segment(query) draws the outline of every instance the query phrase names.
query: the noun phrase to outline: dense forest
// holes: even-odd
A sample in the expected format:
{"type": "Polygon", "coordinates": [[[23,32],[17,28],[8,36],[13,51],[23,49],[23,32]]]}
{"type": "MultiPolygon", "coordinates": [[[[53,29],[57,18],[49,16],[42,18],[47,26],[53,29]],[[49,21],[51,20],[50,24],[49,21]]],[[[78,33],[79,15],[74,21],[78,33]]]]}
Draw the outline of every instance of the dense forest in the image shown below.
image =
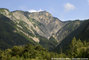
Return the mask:
{"type": "Polygon", "coordinates": [[[70,43],[69,49],[65,50],[65,53],[62,52],[62,48],[61,47],[61,52],[59,53],[51,52],[42,47],[43,46],[37,45],[39,46],[29,44],[22,46],[15,46],[12,48],[4,50],[0,50],[0,60],[51,60],[53,58],[89,58],[89,43],[85,42],[87,41],[82,42],[79,38],[78,40],[74,37],[72,40],[71,45],[70,43]]]}

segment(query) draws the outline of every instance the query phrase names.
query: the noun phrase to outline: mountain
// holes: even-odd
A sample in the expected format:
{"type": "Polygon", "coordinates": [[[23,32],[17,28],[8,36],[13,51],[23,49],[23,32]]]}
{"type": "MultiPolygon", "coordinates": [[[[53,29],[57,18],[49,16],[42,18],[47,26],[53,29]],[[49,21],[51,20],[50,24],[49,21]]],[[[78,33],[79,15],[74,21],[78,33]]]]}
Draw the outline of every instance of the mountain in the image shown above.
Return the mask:
{"type": "MultiPolygon", "coordinates": [[[[88,38],[89,34],[89,20],[82,21],[76,20],[77,21],[72,21],[70,24],[70,22],[59,31],[58,32],[57,34],[59,34],[57,37],[61,38],[63,36],[65,37],[62,39],[54,50],[57,52],[60,52],[60,49],[61,47],[64,53],[66,49],[69,49],[69,46],[73,38],[76,37],[78,39],[79,39],[84,42],[84,41],[89,42],[89,36],[88,38]],[[61,33],[62,36],[60,36],[61,33]],[[73,23],[72,24],[72,22],[73,22],[73,23]],[[63,34],[65,35],[62,35],[63,34]]],[[[59,40],[60,40],[60,39],[59,38],[59,40]]]]}
{"type": "Polygon", "coordinates": [[[42,24],[44,25],[42,26],[40,26],[40,28],[43,32],[44,33],[40,35],[47,37],[45,38],[50,38],[50,36],[52,36],[54,34],[64,25],[63,22],[58,19],[59,18],[54,17],[49,13],[45,11],[40,11],[42,12],[35,12],[30,14],[29,16],[34,19],[41,23],[42,24]]]}
{"type": "Polygon", "coordinates": [[[26,11],[19,11],[21,10],[11,11],[11,13],[8,9],[2,8],[0,8],[0,48],[3,49],[10,48],[14,46],[15,45],[21,45],[30,44],[28,43],[35,45],[40,45],[47,49],[53,51],[51,50],[55,50],[56,52],[61,50],[60,48],[64,49],[62,50],[68,49],[69,46],[71,41],[72,41],[73,37],[77,37],[75,38],[82,40],[80,41],[85,41],[89,42],[89,37],[88,39],[89,33],[88,35],[89,31],[89,20],[79,21],[81,20],[69,21],[61,21],[61,20],[57,18],[52,16],[49,12],[45,11],[35,12],[31,12],[33,13],[26,11]]]}
{"type": "Polygon", "coordinates": [[[56,36],[60,43],[63,39],[67,38],[65,37],[67,36],[72,32],[78,28],[81,24],[82,22],[78,20],[74,21],[67,21],[65,26],[64,26],[57,32],[55,36],[56,36]]]}
{"type": "Polygon", "coordinates": [[[17,32],[16,32],[16,28],[15,29],[16,25],[13,23],[13,21],[12,21],[8,18],[7,17],[1,14],[0,14],[0,47],[1,49],[11,48],[12,46],[14,46],[14,45],[24,45],[25,44],[31,43],[34,44],[35,42],[32,40],[31,39],[26,39],[25,37],[17,32]],[[28,40],[31,40],[31,41],[28,40]],[[32,42],[31,42],[32,41],[32,42]]]}
{"type": "MultiPolygon", "coordinates": [[[[0,10],[0,14],[2,15],[0,21],[2,20],[3,21],[2,26],[3,27],[5,28],[5,32],[9,33],[13,35],[15,35],[10,32],[7,31],[9,30],[4,27],[5,24],[4,23],[7,19],[8,24],[6,26],[12,27],[15,29],[11,31],[15,32],[13,33],[17,33],[22,36],[23,36],[22,40],[24,44],[26,44],[29,42],[25,43],[24,40],[25,39],[27,41],[32,42],[32,45],[35,41],[35,44],[39,44],[48,49],[50,48],[51,49],[55,47],[57,43],[57,38],[56,40],[54,36],[53,38],[53,34],[57,34],[56,33],[62,26],[63,28],[64,23],[63,25],[63,21],[62,23],[58,18],[54,17],[49,13],[45,11],[31,13],[26,11],[20,11],[18,10],[10,12],[8,9],[2,8],[0,10]],[[12,23],[11,25],[10,23],[9,21],[13,22],[12,23]],[[10,24],[10,25],[10,26],[8,25],[10,24]],[[3,16],[5,17],[2,17],[3,16]]],[[[1,33],[5,35],[2,35],[9,38],[7,40],[12,40],[12,41],[16,38],[12,37],[6,35],[8,34],[1,33]]],[[[4,39],[0,39],[1,40],[3,40],[3,45],[5,41],[6,43],[7,43],[7,46],[8,44],[6,41],[6,38],[4,41],[4,39]]],[[[11,45],[11,46],[15,45],[14,43],[18,43],[16,45],[18,45],[18,44],[20,45],[19,43],[14,41],[13,43],[13,45],[11,45]]],[[[19,35],[16,40],[21,41],[19,40],[18,39],[19,35]]],[[[2,36],[0,37],[2,38],[2,36]]],[[[2,45],[2,42],[1,43],[2,45]]]]}

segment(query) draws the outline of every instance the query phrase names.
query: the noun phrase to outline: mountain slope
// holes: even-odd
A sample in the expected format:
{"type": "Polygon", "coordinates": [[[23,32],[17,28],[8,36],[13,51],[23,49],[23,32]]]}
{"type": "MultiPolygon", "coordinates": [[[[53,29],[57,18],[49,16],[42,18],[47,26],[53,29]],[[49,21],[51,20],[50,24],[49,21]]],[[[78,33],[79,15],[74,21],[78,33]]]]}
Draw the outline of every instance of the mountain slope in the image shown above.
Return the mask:
{"type": "Polygon", "coordinates": [[[1,42],[0,45],[1,43],[0,47],[4,49],[10,47],[14,46],[15,45],[23,45],[28,43],[32,44],[36,44],[41,45],[47,49],[51,50],[55,48],[55,50],[60,50],[60,47],[64,49],[64,50],[68,48],[68,44],[69,45],[71,41],[74,36],[78,39],[79,37],[83,42],[83,40],[86,41],[84,40],[88,41],[89,38],[88,37],[89,33],[88,35],[89,31],[87,30],[89,30],[89,26],[87,25],[89,25],[88,20],[86,21],[78,21],[80,20],[72,21],[67,21],[63,22],[58,19],[59,18],[54,17],[49,13],[45,11],[37,12],[29,13],[31,12],[17,10],[15,11],[10,12],[8,9],[1,8],[0,11],[0,38],[1,42]],[[1,46],[4,45],[5,45],[6,43],[6,46],[1,46]]]}
{"type": "Polygon", "coordinates": [[[62,27],[56,34],[56,36],[60,43],[63,39],[67,38],[65,37],[67,36],[75,30],[81,25],[81,21],[77,20],[75,21],[70,21],[66,22],[65,26],[62,27]]]}
{"type": "Polygon", "coordinates": [[[12,22],[14,21],[12,21],[8,18],[4,16],[1,14],[0,15],[0,48],[2,49],[9,48],[15,45],[23,45],[29,43],[34,44],[36,42],[33,42],[33,40],[29,39],[28,41],[28,38],[27,40],[24,36],[20,35],[17,31],[16,33],[16,27],[15,29],[16,25],[12,22]],[[30,42],[29,40],[31,40],[30,42]]]}
{"type": "MultiPolygon", "coordinates": [[[[56,38],[55,40],[51,40],[54,39],[54,38],[55,37],[51,38],[52,34],[48,34],[51,32],[48,28],[48,31],[46,25],[40,22],[33,18],[32,19],[29,15],[32,13],[21,11],[15,11],[11,12],[7,9],[0,9],[0,14],[1,14],[6,17],[8,17],[6,19],[8,19],[14,23],[12,24],[15,24],[15,28],[14,32],[20,34],[21,36],[25,36],[26,39],[30,41],[29,42],[35,43],[39,44],[38,43],[44,47],[48,49],[51,49],[55,47],[57,43],[57,42],[56,38]],[[52,42],[56,41],[55,42],[55,43],[52,42]]],[[[58,20],[56,20],[56,17],[54,21],[53,20],[51,21],[52,20],[47,20],[52,22],[53,24],[55,20],[56,21],[61,23],[61,24],[63,23],[58,20]]],[[[54,28],[54,26],[53,26],[51,30],[55,29],[54,28]]],[[[57,24],[55,24],[55,26],[60,26],[57,24]]],[[[48,16],[44,17],[46,18],[50,17],[48,16]]],[[[4,22],[5,19],[3,19],[1,18],[3,21],[4,22]]],[[[12,25],[10,26],[14,27],[14,25],[12,25]]],[[[41,15],[46,16],[44,14],[41,15]]],[[[10,37],[8,36],[8,38],[12,38],[10,37]]],[[[3,25],[1,26],[5,27],[3,25]]],[[[57,29],[53,30],[56,31],[56,30],[57,29]]],[[[24,39],[23,37],[22,41],[24,39]]],[[[53,18],[52,15],[51,17],[53,18]]],[[[43,16],[42,18],[44,18],[43,16]]],[[[5,23],[1,23],[3,24],[5,23]]],[[[60,29],[59,27],[58,29],[60,29]]],[[[12,40],[15,38],[11,37],[14,38],[12,40]]]]}
{"type": "Polygon", "coordinates": [[[64,24],[63,23],[63,22],[58,19],[59,18],[54,17],[49,13],[45,11],[40,11],[42,12],[35,12],[30,14],[29,17],[30,17],[36,20],[42,24],[44,25],[39,27],[41,28],[40,29],[44,32],[44,36],[43,34],[40,35],[47,37],[45,38],[50,38],[50,36],[53,36],[51,35],[56,34],[56,33],[60,28],[61,30],[61,26],[62,28],[64,24]]]}
{"type": "Polygon", "coordinates": [[[74,23],[73,25],[70,25],[68,29],[70,29],[71,26],[72,26],[72,29],[75,29],[69,34],[59,43],[55,49],[57,52],[59,51],[60,52],[60,48],[62,48],[64,52],[65,51],[65,49],[69,49],[69,45],[70,45],[70,43],[73,38],[73,37],[76,37],[78,39],[82,40],[82,41],[86,41],[89,42],[89,37],[88,37],[89,31],[88,31],[88,28],[89,28],[89,20],[81,21],[81,24],[78,26],[75,25],[74,23]],[[76,29],[73,26],[78,27],[76,29]],[[57,51],[57,50],[59,50],[57,51]]]}

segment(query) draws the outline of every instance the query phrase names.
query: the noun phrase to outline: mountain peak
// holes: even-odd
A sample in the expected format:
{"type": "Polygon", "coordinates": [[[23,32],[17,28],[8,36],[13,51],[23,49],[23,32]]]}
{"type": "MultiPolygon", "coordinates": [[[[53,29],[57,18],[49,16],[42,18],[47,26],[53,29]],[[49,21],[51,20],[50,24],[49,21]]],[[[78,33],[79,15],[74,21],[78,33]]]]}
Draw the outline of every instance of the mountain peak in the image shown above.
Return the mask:
{"type": "Polygon", "coordinates": [[[44,16],[45,18],[48,17],[52,17],[51,13],[48,12],[44,10],[45,11],[33,12],[31,13],[32,15],[37,16],[44,16]]]}
{"type": "Polygon", "coordinates": [[[8,9],[4,8],[0,8],[0,11],[4,11],[5,10],[10,11],[8,9]]]}
{"type": "Polygon", "coordinates": [[[0,8],[0,14],[7,15],[8,15],[10,11],[8,9],[4,8],[0,8]]]}

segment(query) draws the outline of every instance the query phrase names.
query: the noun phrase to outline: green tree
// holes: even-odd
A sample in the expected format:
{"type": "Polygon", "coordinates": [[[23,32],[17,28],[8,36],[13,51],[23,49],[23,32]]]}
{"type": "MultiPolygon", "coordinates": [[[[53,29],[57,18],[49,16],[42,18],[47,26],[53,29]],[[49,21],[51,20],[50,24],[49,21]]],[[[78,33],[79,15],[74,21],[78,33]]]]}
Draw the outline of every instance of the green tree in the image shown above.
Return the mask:
{"type": "Polygon", "coordinates": [[[71,45],[70,43],[70,48],[71,52],[70,50],[71,57],[75,57],[76,55],[76,39],[75,36],[72,40],[71,45]]]}
{"type": "Polygon", "coordinates": [[[23,49],[21,46],[15,46],[11,49],[12,51],[11,53],[12,55],[13,56],[20,55],[18,56],[22,55],[23,49]]]}

